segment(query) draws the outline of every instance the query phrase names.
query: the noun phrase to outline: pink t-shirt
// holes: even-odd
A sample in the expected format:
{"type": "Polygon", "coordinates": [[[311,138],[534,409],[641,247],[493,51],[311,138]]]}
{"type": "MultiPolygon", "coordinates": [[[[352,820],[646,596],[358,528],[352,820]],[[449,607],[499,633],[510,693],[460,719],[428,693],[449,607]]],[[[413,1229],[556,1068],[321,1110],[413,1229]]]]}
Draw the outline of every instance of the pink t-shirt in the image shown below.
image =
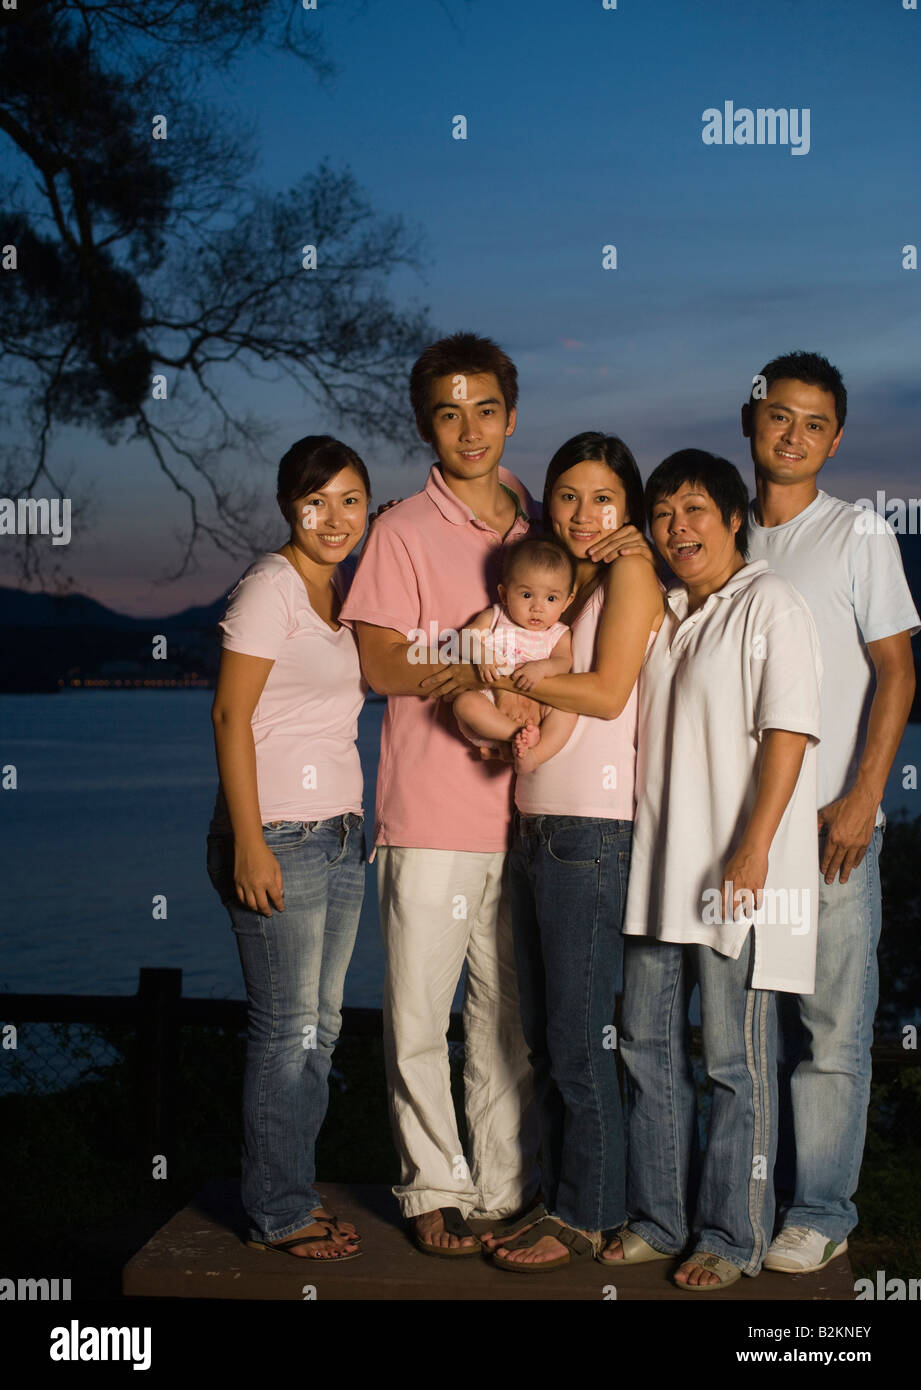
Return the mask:
{"type": "MultiPolygon", "coordinates": [[[[312,608],[302,577],[284,556],[269,552],[248,569],[231,593],[221,624],[224,649],[274,661],[251,720],[256,754],[259,807],[263,824],[273,821],[315,821],[362,809],[363,778],[356,744],[357,720],[367,687],[361,674],[357,643],[348,625],[333,631],[312,608]]],[[[220,790],[211,827],[216,834],[232,831],[223,796],[220,790]]]]}
{"type": "MultiPolygon", "coordinates": [[[[494,601],[501,568],[503,538],[452,493],[435,465],[423,490],[385,512],[372,526],[341,616],[342,622],[363,622],[398,631],[409,640],[427,640],[447,629],[457,632],[494,601]]],[[[421,696],[390,696],[383,724],[377,790],[375,844],[486,852],[506,850],[511,807],[511,770],[508,765],[484,761],[459,732],[450,705],[421,696]]],[[[499,480],[518,497],[519,513],[504,543],[508,544],[526,536],[535,505],[519,481],[500,466],[499,480]]]]}
{"type": "MultiPolygon", "coordinates": [[[[565,815],[633,821],[637,720],[637,688],[635,684],[621,715],[612,720],[580,715],[565,747],[530,774],[523,774],[516,779],[515,803],[520,812],[529,815],[565,815]]],[[[572,625],[573,673],[590,672],[594,667],[597,632],[604,601],[604,583],[596,588],[572,625]]]]}

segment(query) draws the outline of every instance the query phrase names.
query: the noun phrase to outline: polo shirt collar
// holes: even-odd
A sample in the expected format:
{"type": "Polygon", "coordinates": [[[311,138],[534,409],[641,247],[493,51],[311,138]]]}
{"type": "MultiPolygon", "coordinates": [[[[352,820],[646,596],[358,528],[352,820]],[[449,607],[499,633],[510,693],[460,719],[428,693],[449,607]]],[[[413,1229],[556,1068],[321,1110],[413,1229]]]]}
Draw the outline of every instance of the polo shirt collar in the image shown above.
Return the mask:
{"type": "MultiPolygon", "coordinates": [[[[709,595],[705,603],[690,616],[696,620],[712,609],[719,599],[729,598],[748,586],[756,576],[768,570],[769,565],[767,560],[762,559],[748,563],[740,568],[720,589],[709,595]]],[[[680,623],[688,617],[688,591],[684,585],[678,585],[668,590],[667,599],[670,608],[680,623]]]]}
{"type": "MultiPolygon", "coordinates": [[[[461,501],[447,485],[438,465],[433,463],[424,490],[448,522],[459,525],[471,522],[479,527],[484,526],[469,506],[461,501]]],[[[530,525],[531,518],[525,507],[518,481],[509,471],[500,465],[498,471],[499,483],[515,502],[516,514],[515,524],[523,520],[526,525],[530,525]]]]}

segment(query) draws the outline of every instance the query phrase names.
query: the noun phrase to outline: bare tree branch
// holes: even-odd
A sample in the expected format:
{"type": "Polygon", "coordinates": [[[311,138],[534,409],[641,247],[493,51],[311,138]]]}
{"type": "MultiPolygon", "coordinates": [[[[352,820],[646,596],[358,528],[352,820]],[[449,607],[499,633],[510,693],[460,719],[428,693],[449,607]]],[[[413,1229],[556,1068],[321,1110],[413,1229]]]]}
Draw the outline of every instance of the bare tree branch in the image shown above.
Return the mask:
{"type": "MultiPolygon", "coordinates": [[[[422,307],[396,307],[387,289],[394,270],[420,267],[420,237],[397,218],[376,214],[349,171],[323,165],[283,193],[262,189],[252,182],[253,134],[195,96],[201,58],[227,66],[246,45],[275,44],[305,59],[319,78],[331,71],[317,27],[300,4],[263,0],[23,0],[18,13],[0,11],[0,132],[33,180],[16,182],[1,240],[16,247],[19,267],[5,276],[0,316],[3,382],[21,395],[33,453],[21,485],[30,488],[51,477],[49,459],[57,426],[88,426],[110,441],[139,439],[188,510],[179,575],[191,565],[202,542],[234,556],[253,552],[252,491],[234,475],[233,461],[263,464],[271,427],[237,402],[239,378],[293,384],[312,407],[365,435],[412,441],[403,384],[408,363],[433,332],[422,307]],[[167,119],[166,139],[152,139],[151,90],[167,119]],[[316,266],[303,263],[307,246],[316,247],[316,266]]],[[[26,577],[38,575],[30,558],[26,577]]]]}

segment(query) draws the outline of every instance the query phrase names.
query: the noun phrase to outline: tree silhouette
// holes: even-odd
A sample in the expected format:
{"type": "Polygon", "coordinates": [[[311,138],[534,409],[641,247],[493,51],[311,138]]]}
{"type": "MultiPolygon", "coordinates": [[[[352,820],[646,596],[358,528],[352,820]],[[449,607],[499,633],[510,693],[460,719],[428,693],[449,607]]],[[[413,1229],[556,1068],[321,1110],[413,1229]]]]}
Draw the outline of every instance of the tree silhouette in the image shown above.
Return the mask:
{"type": "MultiPolygon", "coordinates": [[[[34,449],[9,453],[4,495],[27,495],[43,484],[62,492],[49,450],[56,425],[93,427],[110,442],[140,438],[189,508],[179,573],[185,572],[203,538],[234,556],[253,551],[252,498],[227,466],[228,455],[257,458],[271,427],[235,404],[228,366],[262,380],[290,379],[329,414],[360,432],[392,439],[408,434],[402,386],[408,362],[431,333],[423,309],[399,309],[388,295],[388,278],[398,267],[419,265],[419,242],[399,218],[376,215],[349,171],[323,164],[284,193],[268,191],[255,183],[253,135],[200,98],[203,72],[231,65],[246,47],[274,45],[303,59],[316,81],[328,81],[333,67],[301,3],[269,0],[20,0],[16,9],[0,11],[0,130],[14,159],[4,189],[2,298],[0,320],[4,401],[34,449]],[[303,249],[316,246],[315,269],[303,249]]],[[[40,550],[24,538],[24,580],[44,582],[40,550]]]]}

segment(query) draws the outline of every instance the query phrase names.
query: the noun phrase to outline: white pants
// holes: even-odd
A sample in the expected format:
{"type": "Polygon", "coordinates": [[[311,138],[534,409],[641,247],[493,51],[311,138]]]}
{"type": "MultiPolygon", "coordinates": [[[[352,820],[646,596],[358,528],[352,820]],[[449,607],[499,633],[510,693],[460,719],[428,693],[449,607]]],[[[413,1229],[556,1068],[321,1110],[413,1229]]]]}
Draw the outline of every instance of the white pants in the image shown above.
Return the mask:
{"type": "Polygon", "coordinates": [[[531,1075],[520,1019],[506,879],[506,854],[380,846],[377,853],[380,914],[387,961],[384,995],[384,1039],[394,1137],[401,1158],[402,1185],[393,1189],[405,1216],[414,1216],[444,1206],[455,1206],[465,1215],[500,1217],[515,1213],[537,1191],[536,1134],[530,1102],[531,1075]],[[469,1166],[461,1149],[451,1091],[446,1035],[453,998],[465,959],[468,965],[464,1007],[466,1111],[470,1144],[469,1166]]]}

